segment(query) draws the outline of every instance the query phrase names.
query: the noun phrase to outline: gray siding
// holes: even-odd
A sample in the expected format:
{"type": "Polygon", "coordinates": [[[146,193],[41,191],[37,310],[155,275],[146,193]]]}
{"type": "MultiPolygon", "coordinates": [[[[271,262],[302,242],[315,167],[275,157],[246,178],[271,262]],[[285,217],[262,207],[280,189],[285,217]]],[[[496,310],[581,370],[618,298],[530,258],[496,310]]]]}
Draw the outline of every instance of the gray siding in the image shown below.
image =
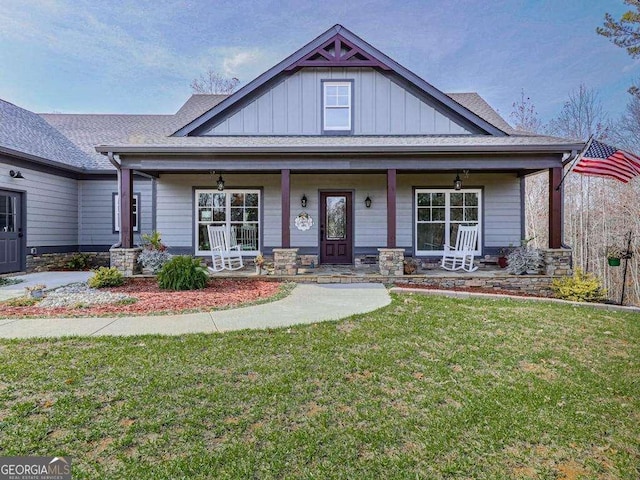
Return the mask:
{"type": "MultiPolygon", "coordinates": [[[[481,174],[471,173],[467,179],[462,175],[464,188],[483,188],[483,247],[497,247],[520,244],[521,228],[521,211],[520,182],[518,177],[514,174],[481,174]]],[[[405,248],[413,245],[413,188],[425,188],[438,187],[451,188],[455,174],[398,174],[397,221],[397,244],[405,248]]]]}
{"type": "MultiPolygon", "coordinates": [[[[166,244],[172,247],[187,247],[192,248],[194,243],[194,187],[201,188],[214,187],[216,181],[209,173],[185,175],[161,175],[157,182],[157,228],[166,244]]],[[[280,175],[273,174],[251,175],[224,174],[226,188],[263,188],[262,203],[263,247],[276,247],[281,245],[280,186],[280,175]]]]}
{"type": "Polygon", "coordinates": [[[321,79],[353,79],[354,133],[364,135],[415,134],[469,134],[467,130],[380,73],[370,68],[305,68],[288,77],[249,104],[208,131],[204,135],[315,135],[321,133],[322,123],[322,94],[321,79]]]}
{"type": "MultiPolygon", "coordinates": [[[[79,214],[79,245],[113,245],[120,239],[118,233],[113,233],[113,194],[117,192],[117,182],[115,177],[111,180],[82,180],[78,182],[79,214]]],[[[152,205],[152,181],[146,178],[134,177],[134,193],[140,193],[140,231],[134,235],[134,242],[140,243],[140,233],[151,233],[153,224],[152,205]]]]}
{"type": "Polygon", "coordinates": [[[26,192],[27,223],[26,227],[27,247],[78,245],[78,207],[77,180],[21,167],[17,168],[9,163],[0,162],[0,188],[26,192]],[[10,169],[19,170],[22,174],[24,179],[13,179],[8,174],[10,169]]]}

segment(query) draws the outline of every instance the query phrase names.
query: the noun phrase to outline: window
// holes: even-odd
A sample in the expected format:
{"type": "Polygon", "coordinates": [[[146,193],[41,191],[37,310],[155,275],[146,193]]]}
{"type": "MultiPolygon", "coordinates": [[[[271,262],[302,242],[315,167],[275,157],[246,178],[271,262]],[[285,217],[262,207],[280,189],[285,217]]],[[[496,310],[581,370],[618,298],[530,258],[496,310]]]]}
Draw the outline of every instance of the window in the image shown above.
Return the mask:
{"type": "Polygon", "coordinates": [[[232,245],[236,244],[241,245],[241,250],[248,254],[256,254],[261,250],[259,245],[261,223],[260,218],[260,190],[240,190],[226,189],[222,192],[214,189],[199,189],[195,191],[196,225],[196,255],[209,255],[210,249],[207,229],[207,225],[225,226],[232,245]]]}
{"type": "MultiPolygon", "coordinates": [[[[133,223],[133,232],[139,232],[139,213],[140,197],[140,193],[134,193],[132,197],[133,223]]],[[[114,221],[113,232],[120,232],[120,211],[119,196],[117,193],[113,193],[113,217],[114,221]]]]}
{"type": "Polygon", "coordinates": [[[349,81],[324,81],[323,84],[323,130],[331,132],[343,131],[350,132],[352,129],[352,95],[351,91],[352,83],[349,81]]]}
{"type": "MultiPolygon", "coordinates": [[[[440,189],[415,189],[415,217],[416,221],[415,236],[415,245],[416,255],[440,255],[444,249],[444,244],[451,245],[455,244],[458,226],[463,225],[479,225],[482,229],[481,218],[481,189],[465,189],[460,191],[440,189]]],[[[478,243],[475,254],[481,255],[481,236],[479,232],[478,243]]]]}

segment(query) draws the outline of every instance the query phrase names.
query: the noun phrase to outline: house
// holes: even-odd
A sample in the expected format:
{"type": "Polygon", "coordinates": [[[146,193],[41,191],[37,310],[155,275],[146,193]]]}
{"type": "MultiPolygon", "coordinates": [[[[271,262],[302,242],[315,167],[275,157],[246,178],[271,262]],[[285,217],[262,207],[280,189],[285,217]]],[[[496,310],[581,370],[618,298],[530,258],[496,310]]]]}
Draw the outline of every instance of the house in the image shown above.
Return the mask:
{"type": "Polygon", "coordinates": [[[364,256],[380,256],[382,273],[397,273],[405,256],[439,258],[445,243],[451,243],[459,225],[479,225],[478,255],[495,255],[500,248],[519,243],[524,235],[524,176],[547,170],[551,183],[549,202],[549,259],[568,255],[562,247],[562,201],[560,185],[563,164],[583,148],[583,143],[515,131],[476,93],[445,94],[341,26],[337,24],[230,96],[193,95],[175,115],[36,115],[6,104],[0,112],[11,111],[17,125],[0,127],[0,198],[14,199],[0,205],[1,244],[19,245],[5,250],[20,261],[9,268],[24,269],[29,255],[75,251],[110,252],[112,263],[131,274],[139,233],[158,229],[173,252],[208,256],[207,224],[226,226],[250,257],[260,252],[274,256],[277,271],[283,272],[301,256],[320,264],[352,264],[364,256]],[[24,134],[6,148],[16,131],[24,134]],[[9,170],[20,171],[24,179],[9,175],[9,170]]]}

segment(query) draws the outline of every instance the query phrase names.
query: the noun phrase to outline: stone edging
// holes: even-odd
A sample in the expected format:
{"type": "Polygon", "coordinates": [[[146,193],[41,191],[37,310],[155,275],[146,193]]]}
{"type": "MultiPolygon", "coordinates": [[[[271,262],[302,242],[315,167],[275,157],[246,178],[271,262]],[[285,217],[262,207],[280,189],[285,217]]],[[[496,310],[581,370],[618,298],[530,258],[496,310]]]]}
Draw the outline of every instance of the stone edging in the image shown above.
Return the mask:
{"type": "Polygon", "coordinates": [[[396,293],[416,293],[426,295],[440,295],[449,297],[460,298],[508,299],[522,301],[549,302],[585,307],[591,307],[603,310],[619,311],[631,313],[640,313],[640,307],[626,306],[597,303],[578,302],[552,298],[525,296],[498,294],[480,293],[461,291],[430,289],[396,287],[392,287],[389,292],[396,293]]]}

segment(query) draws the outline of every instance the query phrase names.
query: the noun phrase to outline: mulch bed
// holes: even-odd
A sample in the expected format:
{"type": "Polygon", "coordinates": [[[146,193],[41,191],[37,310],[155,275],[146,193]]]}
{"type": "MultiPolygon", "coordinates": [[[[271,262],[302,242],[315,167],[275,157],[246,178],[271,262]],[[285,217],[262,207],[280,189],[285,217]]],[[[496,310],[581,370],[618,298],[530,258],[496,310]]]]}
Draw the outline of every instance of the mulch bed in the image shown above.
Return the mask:
{"type": "Polygon", "coordinates": [[[0,305],[0,318],[41,317],[70,317],[141,315],[157,313],[165,314],[204,310],[227,308],[266,299],[278,293],[281,285],[277,282],[253,280],[233,280],[221,279],[211,280],[206,289],[190,291],[169,291],[159,289],[155,279],[136,279],[121,287],[105,289],[108,291],[124,293],[131,297],[136,298],[137,302],[130,304],[104,304],[76,308],[68,307],[42,308],[35,306],[16,306],[0,305]]]}
{"type": "Polygon", "coordinates": [[[510,290],[476,287],[444,287],[432,285],[399,283],[395,283],[394,286],[400,288],[412,288],[430,290],[438,290],[455,291],[471,293],[477,293],[490,294],[514,296],[526,297],[549,298],[543,295],[535,295],[514,290],[510,290]]]}

